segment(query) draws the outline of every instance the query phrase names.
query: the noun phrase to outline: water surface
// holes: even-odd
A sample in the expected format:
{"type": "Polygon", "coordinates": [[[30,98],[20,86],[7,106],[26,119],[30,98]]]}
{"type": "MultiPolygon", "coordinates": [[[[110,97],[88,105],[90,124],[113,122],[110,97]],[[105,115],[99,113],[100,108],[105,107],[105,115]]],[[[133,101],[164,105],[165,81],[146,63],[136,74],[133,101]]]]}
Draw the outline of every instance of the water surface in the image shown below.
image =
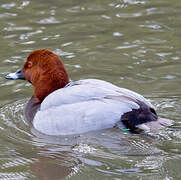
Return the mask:
{"type": "Polygon", "coordinates": [[[24,0],[15,1],[9,0],[0,0],[0,26],[1,30],[0,43],[0,93],[0,179],[11,180],[29,179],[50,180],[65,179],[133,179],[179,179],[181,175],[180,169],[181,159],[181,128],[180,123],[181,117],[180,113],[181,101],[181,49],[181,2],[174,0],[161,0],[157,1],[151,0],[92,0],[71,0],[67,1],[59,0],[50,1],[46,0],[38,0],[34,1],[24,0]],[[24,110],[27,102],[33,92],[32,86],[23,80],[11,81],[4,78],[6,74],[21,68],[29,53],[36,49],[47,48],[53,51],[61,57],[72,80],[77,80],[83,78],[96,78],[105,80],[119,86],[133,90],[147,97],[155,106],[160,116],[172,119],[176,122],[174,126],[160,131],[149,136],[134,135],[114,129],[110,129],[73,136],[50,137],[40,134],[29,125],[24,115],[24,110]]]}

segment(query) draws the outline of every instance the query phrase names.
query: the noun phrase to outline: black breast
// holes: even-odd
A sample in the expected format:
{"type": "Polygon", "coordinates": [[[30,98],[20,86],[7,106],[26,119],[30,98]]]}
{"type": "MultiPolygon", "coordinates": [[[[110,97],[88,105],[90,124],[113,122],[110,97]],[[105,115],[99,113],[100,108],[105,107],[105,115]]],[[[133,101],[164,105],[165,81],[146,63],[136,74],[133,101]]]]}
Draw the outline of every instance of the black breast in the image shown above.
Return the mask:
{"type": "Polygon", "coordinates": [[[30,100],[29,100],[25,110],[25,115],[28,121],[32,123],[34,117],[36,113],[40,106],[40,103],[37,103],[33,95],[30,100]]]}

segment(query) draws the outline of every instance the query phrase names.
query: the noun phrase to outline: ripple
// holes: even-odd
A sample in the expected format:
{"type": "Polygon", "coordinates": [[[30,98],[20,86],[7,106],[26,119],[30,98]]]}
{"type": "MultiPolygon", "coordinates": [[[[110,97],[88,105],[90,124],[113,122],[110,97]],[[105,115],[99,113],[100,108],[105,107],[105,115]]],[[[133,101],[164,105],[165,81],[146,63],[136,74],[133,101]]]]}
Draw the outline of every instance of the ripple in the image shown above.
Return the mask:
{"type": "Polygon", "coordinates": [[[140,27],[145,27],[157,30],[160,29],[162,29],[162,26],[157,24],[153,24],[151,25],[140,25],[140,27]]]}
{"type": "Polygon", "coordinates": [[[6,27],[2,30],[9,31],[27,31],[32,30],[32,27],[6,27]]]}
{"type": "Polygon", "coordinates": [[[28,167],[36,161],[36,159],[32,157],[23,157],[21,153],[18,151],[21,151],[20,148],[17,148],[18,146],[23,147],[23,151],[25,152],[27,147],[31,144],[29,139],[31,136],[28,132],[27,128],[28,126],[24,119],[23,113],[25,105],[26,100],[21,100],[14,103],[5,105],[1,108],[0,109],[0,116],[1,122],[0,120],[1,134],[1,143],[0,164],[0,179],[13,179],[17,180],[22,179],[27,179],[32,176],[30,172],[28,171],[26,167],[28,167]],[[1,147],[7,147],[6,151],[1,149],[3,148],[1,147]],[[21,146],[25,144],[25,147],[21,146]],[[9,144],[9,147],[6,146],[9,144]]]}
{"type": "Polygon", "coordinates": [[[180,60],[180,57],[176,56],[172,57],[171,58],[171,59],[176,60],[180,60]]]}
{"type": "Polygon", "coordinates": [[[167,75],[161,78],[166,79],[170,79],[168,80],[174,79],[177,77],[173,75],[167,75]]]}
{"type": "Polygon", "coordinates": [[[0,179],[5,180],[23,180],[27,179],[28,176],[30,176],[30,173],[19,172],[17,173],[7,173],[9,172],[5,173],[1,173],[0,171],[0,179]]]}
{"type": "Polygon", "coordinates": [[[102,18],[107,19],[111,19],[111,17],[106,15],[102,15],[102,18]]]}
{"type": "Polygon", "coordinates": [[[68,43],[64,43],[60,46],[65,47],[71,45],[73,42],[66,42],[68,43]]]}
{"type": "Polygon", "coordinates": [[[28,41],[26,42],[20,43],[24,45],[28,45],[36,43],[35,41],[28,41]]]}
{"type": "Polygon", "coordinates": [[[158,170],[163,166],[164,160],[164,158],[160,156],[159,155],[159,159],[158,156],[149,156],[147,157],[143,160],[142,161],[137,163],[136,166],[136,167],[140,168],[144,168],[146,171],[146,169],[148,170],[152,170],[159,169],[156,171],[160,171],[158,170]]]}
{"type": "Polygon", "coordinates": [[[155,54],[161,57],[164,57],[172,55],[172,53],[168,53],[170,52],[166,53],[157,53],[155,54]]]}
{"type": "Polygon", "coordinates": [[[1,161],[1,169],[6,169],[12,167],[18,166],[22,166],[26,165],[30,163],[33,163],[33,160],[22,157],[18,157],[12,158],[14,157],[10,158],[5,158],[5,163],[2,163],[2,159],[0,159],[1,161]]]}
{"type": "Polygon", "coordinates": [[[96,149],[91,147],[86,144],[81,144],[83,143],[80,144],[73,147],[73,151],[78,151],[80,153],[93,153],[96,149]]]}
{"type": "MultiPolygon", "coordinates": [[[[5,130],[7,130],[6,132],[9,137],[14,138],[14,134],[16,131],[16,134],[21,134],[24,136],[31,137],[31,135],[27,132],[26,131],[28,126],[29,126],[25,119],[24,114],[24,110],[26,103],[27,100],[26,99],[22,99],[24,100],[17,101],[12,104],[10,104],[6,105],[1,108],[0,109],[0,116],[1,122],[0,127],[5,130]]],[[[15,137],[18,138],[19,138],[24,141],[26,139],[22,139],[19,137],[15,137]]],[[[10,80],[9,82],[11,82],[10,80]]]]}
{"type": "Polygon", "coordinates": [[[123,0],[124,3],[126,3],[134,5],[141,4],[145,4],[146,2],[145,1],[131,0],[123,0]]]}
{"type": "Polygon", "coordinates": [[[22,9],[30,4],[30,2],[28,1],[23,1],[22,4],[16,9],[22,9]]]}
{"type": "Polygon", "coordinates": [[[37,23],[42,24],[57,24],[61,22],[55,19],[57,18],[53,17],[49,17],[49,18],[42,19],[37,23]]]}
{"type": "Polygon", "coordinates": [[[80,10],[84,10],[83,6],[82,8],[79,6],[74,6],[72,7],[67,9],[66,11],[73,13],[76,13],[82,11],[80,10]]]}
{"type": "Polygon", "coordinates": [[[8,17],[12,17],[10,16],[14,17],[18,15],[14,13],[3,13],[5,14],[0,14],[0,18],[8,17]]]}
{"type": "Polygon", "coordinates": [[[26,40],[30,38],[28,37],[31,37],[35,35],[39,34],[43,32],[42,30],[36,30],[38,31],[30,32],[29,32],[25,34],[21,34],[19,37],[20,40],[26,40]]]}
{"type": "Polygon", "coordinates": [[[13,38],[17,36],[16,34],[11,34],[3,37],[6,39],[13,38]]]}
{"type": "Polygon", "coordinates": [[[160,13],[160,11],[156,8],[148,8],[147,10],[146,8],[147,15],[150,15],[160,13]]]}
{"type": "Polygon", "coordinates": [[[71,58],[75,57],[74,53],[67,52],[60,50],[62,49],[57,49],[53,52],[56,54],[60,56],[66,56],[67,58],[71,58]]]}
{"type": "MultiPolygon", "coordinates": [[[[124,169],[117,169],[114,171],[109,170],[105,170],[98,168],[97,169],[98,171],[104,173],[104,174],[115,175],[121,175],[123,173],[134,173],[143,172],[137,168],[132,168],[128,169],[130,168],[124,169]]],[[[108,167],[107,169],[109,169],[108,167]]]]}
{"type": "Polygon", "coordinates": [[[16,3],[12,2],[13,3],[6,4],[2,4],[1,7],[5,9],[10,9],[16,6],[16,3]]]}
{"type": "Polygon", "coordinates": [[[139,46],[137,45],[129,45],[125,46],[119,46],[114,49],[121,49],[119,50],[123,49],[126,49],[135,48],[139,46]]]}
{"type": "Polygon", "coordinates": [[[116,37],[123,36],[123,34],[118,32],[114,32],[113,35],[114,36],[116,37]]]}
{"type": "Polygon", "coordinates": [[[163,92],[162,97],[161,99],[161,97],[156,99],[156,105],[155,105],[158,110],[158,111],[160,114],[160,116],[166,117],[171,119],[175,119],[177,123],[181,118],[181,116],[178,112],[180,111],[180,106],[181,102],[180,100],[180,96],[175,94],[175,95],[170,94],[166,93],[164,94],[163,92]]]}
{"type": "Polygon", "coordinates": [[[128,13],[118,13],[117,12],[116,17],[121,18],[134,18],[138,17],[143,16],[143,13],[139,12],[137,13],[130,14],[128,13]]]}

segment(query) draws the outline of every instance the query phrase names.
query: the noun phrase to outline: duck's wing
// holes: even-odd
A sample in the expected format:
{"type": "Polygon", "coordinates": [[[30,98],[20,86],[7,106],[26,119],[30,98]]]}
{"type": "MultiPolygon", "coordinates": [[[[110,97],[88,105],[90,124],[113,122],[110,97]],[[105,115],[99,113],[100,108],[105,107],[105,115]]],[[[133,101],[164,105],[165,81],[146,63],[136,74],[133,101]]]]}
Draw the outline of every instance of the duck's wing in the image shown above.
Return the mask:
{"type": "Polygon", "coordinates": [[[107,89],[112,90],[119,93],[132,98],[133,99],[137,100],[144,103],[150,107],[154,108],[153,107],[153,105],[145,98],[141,95],[133,91],[123,88],[121,88],[117,86],[112,84],[112,83],[104,81],[105,80],[93,79],[82,79],[84,80],[80,80],[73,83],[77,84],[75,83],[86,84],[91,84],[96,87],[100,87],[99,86],[107,89]]]}

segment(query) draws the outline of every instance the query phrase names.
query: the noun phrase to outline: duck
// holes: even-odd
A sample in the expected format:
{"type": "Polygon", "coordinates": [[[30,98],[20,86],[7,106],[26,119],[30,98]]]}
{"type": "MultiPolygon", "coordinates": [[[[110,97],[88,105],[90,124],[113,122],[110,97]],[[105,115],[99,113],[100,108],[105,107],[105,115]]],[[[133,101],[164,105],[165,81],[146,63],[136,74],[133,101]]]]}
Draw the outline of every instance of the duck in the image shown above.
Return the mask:
{"type": "Polygon", "coordinates": [[[28,102],[25,109],[25,115],[27,119],[38,132],[48,135],[69,135],[80,134],[92,131],[96,131],[111,128],[117,127],[121,130],[133,133],[147,132],[169,126],[173,124],[172,120],[164,118],[158,116],[154,107],[149,101],[141,95],[133,91],[119,87],[109,82],[97,79],[83,79],[76,81],[70,81],[68,74],[62,61],[58,55],[47,49],[40,49],[32,52],[27,58],[22,69],[14,73],[10,73],[5,77],[8,79],[21,79],[26,80],[34,86],[34,93],[28,102]]]}

